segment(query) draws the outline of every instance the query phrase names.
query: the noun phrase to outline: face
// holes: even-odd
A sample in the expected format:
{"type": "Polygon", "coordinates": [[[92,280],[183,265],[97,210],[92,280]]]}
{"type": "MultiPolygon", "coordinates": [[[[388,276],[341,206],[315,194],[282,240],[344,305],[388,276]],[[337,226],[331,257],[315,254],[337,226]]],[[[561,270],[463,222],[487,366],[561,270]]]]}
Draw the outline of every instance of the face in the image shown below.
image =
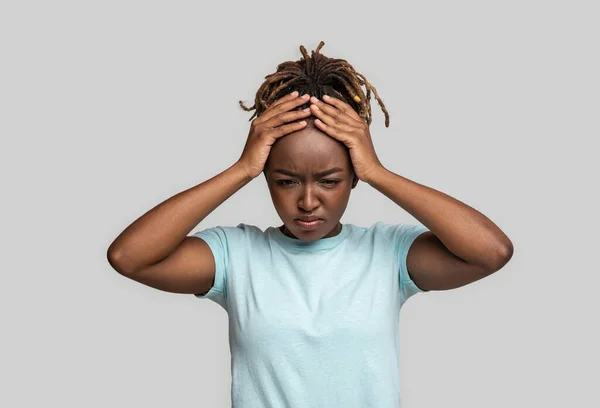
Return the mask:
{"type": "Polygon", "coordinates": [[[282,220],[287,230],[286,234],[302,240],[314,240],[336,236],[341,230],[340,219],[346,208],[351,191],[358,181],[354,174],[348,150],[344,144],[334,139],[315,127],[313,120],[307,120],[307,125],[302,130],[294,132],[276,140],[271,149],[264,172],[275,209],[282,220]],[[323,220],[313,229],[304,228],[294,220],[303,217],[315,217],[323,220]],[[335,171],[324,174],[329,170],[335,169],[335,171]]]}

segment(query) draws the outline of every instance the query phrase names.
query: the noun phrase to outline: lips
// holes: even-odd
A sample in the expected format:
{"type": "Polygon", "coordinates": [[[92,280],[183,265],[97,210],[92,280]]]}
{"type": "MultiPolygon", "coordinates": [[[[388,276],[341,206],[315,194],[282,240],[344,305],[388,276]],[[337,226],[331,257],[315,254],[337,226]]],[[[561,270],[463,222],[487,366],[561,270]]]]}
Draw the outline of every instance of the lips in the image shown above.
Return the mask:
{"type": "Polygon", "coordinates": [[[306,222],[310,222],[318,220],[322,220],[320,218],[316,217],[304,217],[296,219],[299,220],[306,222]]]}
{"type": "Polygon", "coordinates": [[[298,219],[294,220],[294,223],[299,227],[304,230],[309,231],[313,230],[317,228],[323,223],[322,219],[312,217],[313,221],[308,222],[303,219],[298,219]]]}

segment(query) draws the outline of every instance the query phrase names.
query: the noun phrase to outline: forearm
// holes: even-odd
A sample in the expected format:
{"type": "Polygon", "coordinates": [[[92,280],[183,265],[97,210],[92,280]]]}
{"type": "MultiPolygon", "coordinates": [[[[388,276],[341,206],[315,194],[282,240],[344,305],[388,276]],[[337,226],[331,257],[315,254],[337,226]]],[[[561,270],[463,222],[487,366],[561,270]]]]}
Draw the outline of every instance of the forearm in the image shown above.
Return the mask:
{"type": "Polygon", "coordinates": [[[215,209],[251,180],[238,162],[214,177],[185,191],[179,193],[154,207],[126,228],[115,240],[108,249],[108,258],[112,264],[125,271],[134,271],[141,267],[152,265],[167,257],[185,238],[190,231],[215,209]]]}
{"type": "Polygon", "coordinates": [[[508,237],[489,219],[478,211],[459,201],[443,193],[400,176],[382,167],[374,175],[368,183],[408,212],[435,234],[440,241],[455,255],[469,263],[486,267],[492,267],[502,260],[509,256],[512,251],[512,244],[508,237]]]}

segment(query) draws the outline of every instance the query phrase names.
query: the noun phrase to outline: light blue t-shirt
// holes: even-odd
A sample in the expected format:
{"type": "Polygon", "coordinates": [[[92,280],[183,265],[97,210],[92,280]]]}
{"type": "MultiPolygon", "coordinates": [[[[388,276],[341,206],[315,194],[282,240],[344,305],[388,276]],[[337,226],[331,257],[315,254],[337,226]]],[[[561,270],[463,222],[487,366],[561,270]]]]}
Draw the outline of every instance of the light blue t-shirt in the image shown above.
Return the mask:
{"type": "Polygon", "coordinates": [[[207,293],[194,295],[200,298],[208,298],[222,306],[228,312],[231,361],[231,399],[233,408],[400,408],[399,355],[399,313],[402,305],[410,296],[423,291],[410,279],[406,264],[408,250],[415,238],[429,229],[422,225],[390,224],[379,222],[368,228],[343,223],[339,235],[314,241],[304,241],[286,236],[275,226],[263,231],[255,226],[240,224],[236,227],[215,227],[192,234],[204,240],[212,250],[216,266],[214,286],[207,293]]]}

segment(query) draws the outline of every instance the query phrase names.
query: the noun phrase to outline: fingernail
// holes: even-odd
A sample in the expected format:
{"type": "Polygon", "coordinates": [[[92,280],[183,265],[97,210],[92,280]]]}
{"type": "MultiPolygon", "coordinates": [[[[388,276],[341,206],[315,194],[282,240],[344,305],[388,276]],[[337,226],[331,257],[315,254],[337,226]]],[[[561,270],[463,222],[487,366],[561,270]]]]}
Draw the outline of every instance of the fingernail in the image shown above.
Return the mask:
{"type": "Polygon", "coordinates": [[[291,96],[296,96],[300,93],[297,91],[295,91],[291,93],[291,96]]]}
{"type": "Polygon", "coordinates": [[[324,100],[325,99],[329,99],[330,98],[329,95],[323,95],[324,100]]]}
{"type": "Polygon", "coordinates": [[[310,96],[308,94],[304,94],[302,97],[302,98],[306,98],[310,96]]]}

